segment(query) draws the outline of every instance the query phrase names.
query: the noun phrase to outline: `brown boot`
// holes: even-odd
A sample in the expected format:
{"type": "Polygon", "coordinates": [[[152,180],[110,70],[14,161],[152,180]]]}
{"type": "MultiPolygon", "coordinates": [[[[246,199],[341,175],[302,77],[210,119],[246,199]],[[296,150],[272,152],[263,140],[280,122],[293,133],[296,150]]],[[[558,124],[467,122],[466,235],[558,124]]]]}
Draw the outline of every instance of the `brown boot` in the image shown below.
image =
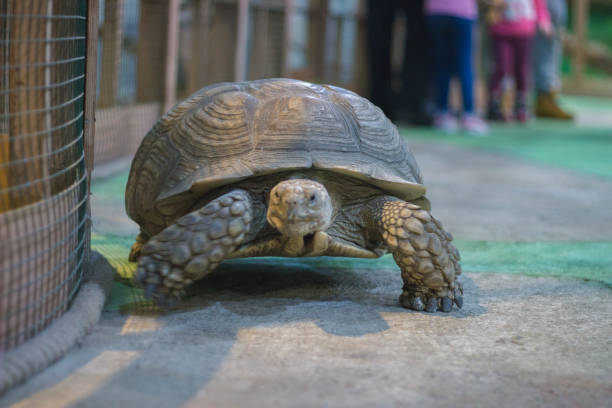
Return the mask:
{"type": "Polygon", "coordinates": [[[558,119],[561,120],[573,120],[574,118],[573,114],[568,113],[558,106],[556,99],[554,94],[550,92],[538,92],[537,98],[536,102],[535,113],[537,117],[558,119]]]}

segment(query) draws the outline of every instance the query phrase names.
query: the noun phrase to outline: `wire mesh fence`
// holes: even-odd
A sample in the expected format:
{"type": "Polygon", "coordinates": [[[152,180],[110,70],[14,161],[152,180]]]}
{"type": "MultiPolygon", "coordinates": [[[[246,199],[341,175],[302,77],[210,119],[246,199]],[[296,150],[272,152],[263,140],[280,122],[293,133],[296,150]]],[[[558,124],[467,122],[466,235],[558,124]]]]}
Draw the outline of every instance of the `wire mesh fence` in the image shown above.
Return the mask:
{"type": "Polygon", "coordinates": [[[32,337],[65,312],[79,288],[88,255],[89,232],[88,199],[88,179],[85,149],[85,92],[87,32],[87,0],[1,0],[0,5],[0,351],[11,349],[32,337]]]}

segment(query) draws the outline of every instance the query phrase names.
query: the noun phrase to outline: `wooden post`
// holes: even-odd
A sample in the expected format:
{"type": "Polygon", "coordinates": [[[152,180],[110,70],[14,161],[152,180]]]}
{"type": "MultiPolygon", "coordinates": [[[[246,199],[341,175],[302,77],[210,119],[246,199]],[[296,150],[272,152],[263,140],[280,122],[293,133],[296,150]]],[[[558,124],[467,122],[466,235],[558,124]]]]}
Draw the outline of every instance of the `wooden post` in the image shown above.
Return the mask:
{"type": "Polygon", "coordinates": [[[164,113],[172,107],[176,102],[176,89],[177,83],[178,61],[179,18],[180,0],[169,0],[168,5],[168,17],[166,43],[164,89],[163,109],[164,113]]]}
{"type": "Polygon", "coordinates": [[[265,77],[269,71],[268,63],[269,31],[270,11],[266,6],[259,5],[252,11],[254,15],[254,26],[250,57],[248,75],[249,79],[259,79],[265,77]]]}
{"type": "Polygon", "coordinates": [[[577,47],[573,57],[572,64],[573,75],[577,83],[580,84],[584,81],[584,76],[586,64],[586,53],[588,37],[587,31],[588,27],[589,0],[573,0],[573,20],[574,30],[577,41],[577,47]]]}
{"type": "MultiPolygon", "coordinates": [[[[97,66],[98,44],[98,28],[99,0],[88,0],[87,21],[87,34],[85,78],[85,93],[84,116],[84,138],[85,158],[88,175],[88,180],[91,180],[91,175],[94,164],[95,116],[96,102],[97,66]]],[[[115,1],[122,2],[120,0],[115,1]]]]}
{"type": "Polygon", "coordinates": [[[342,49],[343,45],[342,40],[343,38],[342,33],[346,16],[347,15],[338,15],[334,17],[336,34],[334,48],[334,58],[335,58],[334,62],[332,78],[328,78],[335,82],[340,83],[342,67],[342,49]]]}
{"type": "Polygon", "coordinates": [[[163,99],[164,83],[164,60],[167,31],[167,1],[155,0],[140,0],[139,39],[137,50],[137,77],[136,102],[140,103],[145,102],[159,102],[163,99]]]}
{"type": "Polygon", "coordinates": [[[207,61],[210,38],[210,26],[209,22],[210,16],[211,0],[195,0],[193,4],[193,16],[191,30],[191,55],[188,76],[188,94],[195,92],[206,84],[207,72],[207,61]]]}
{"type": "Polygon", "coordinates": [[[312,68],[313,73],[316,80],[320,80],[323,76],[324,70],[325,44],[329,4],[329,0],[311,0],[312,7],[309,11],[308,36],[308,56],[309,64],[312,68]]]}
{"type": "Polygon", "coordinates": [[[369,94],[369,82],[367,48],[367,33],[366,10],[365,0],[359,0],[356,16],[356,32],[353,79],[353,88],[358,94],[363,95],[369,94]]]}
{"type": "Polygon", "coordinates": [[[98,103],[99,108],[104,108],[112,106],[116,103],[116,99],[118,88],[118,77],[120,64],[123,27],[123,6],[124,0],[105,0],[104,21],[102,28],[102,48],[100,97],[98,103]]]}
{"type": "Polygon", "coordinates": [[[291,52],[293,27],[292,25],[293,17],[295,13],[295,5],[294,0],[286,0],[285,4],[284,15],[284,37],[283,52],[282,75],[285,77],[289,77],[290,73],[290,56],[291,52]]]}
{"type": "Polygon", "coordinates": [[[249,0],[238,0],[237,38],[236,41],[235,57],[234,76],[234,81],[242,81],[246,80],[246,61],[247,57],[248,35],[249,2],[249,0]]]}
{"type": "Polygon", "coordinates": [[[137,58],[137,85],[136,98],[137,102],[159,102],[162,110],[160,114],[165,113],[166,109],[174,104],[176,88],[177,57],[178,37],[179,0],[140,0],[139,40],[137,58]]]}

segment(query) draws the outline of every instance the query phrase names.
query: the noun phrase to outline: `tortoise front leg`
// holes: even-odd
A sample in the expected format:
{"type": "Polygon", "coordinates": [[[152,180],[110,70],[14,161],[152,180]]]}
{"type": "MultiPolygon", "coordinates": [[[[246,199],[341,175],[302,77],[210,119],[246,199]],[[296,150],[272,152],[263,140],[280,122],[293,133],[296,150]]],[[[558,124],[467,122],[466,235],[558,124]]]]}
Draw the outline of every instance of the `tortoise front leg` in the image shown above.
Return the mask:
{"type": "Polygon", "coordinates": [[[145,295],[154,299],[158,304],[167,305],[181,296],[185,287],[194,281],[203,277],[216,268],[219,263],[228,257],[245,239],[253,218],[253,208],[251,198],[248,193],[242,190],[235,190],[210,202],[201,208],[185,215],[153,237],[143,246],[135,280],[145,287],[145,295]]]}
{"type": "Polygon", "coordinates": [[[456,279],[461,272],[459,251],[451,244],[452,236],[443,230],[442,226],[429,212],[414,204],[399,200],[393,197],[384,197],[376,200],[370,204],[376,229],[388,247],[401,270],[404,284],[400,302],[403,307],[421,311],[434,312],[438,310],[445,312],[451,312],[453,301],[460,309],[462,306],[462,286],[456,279]]]}

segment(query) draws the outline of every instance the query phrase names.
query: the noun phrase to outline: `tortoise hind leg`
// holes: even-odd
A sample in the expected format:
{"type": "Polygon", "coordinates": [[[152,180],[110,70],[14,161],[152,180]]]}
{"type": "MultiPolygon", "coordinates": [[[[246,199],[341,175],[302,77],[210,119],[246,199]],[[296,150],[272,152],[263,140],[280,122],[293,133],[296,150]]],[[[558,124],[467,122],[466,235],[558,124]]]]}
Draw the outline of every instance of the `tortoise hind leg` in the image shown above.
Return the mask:
{"type": "Polygon", "coordinates": [[[185,215],[153,237],[143,246],[135,280],[145,287],[145,295],[152,298],[161,305],[168,305],[181,296],[186,286],[208,274],[243,242],[250,228],[253,215],[251,198],[248,193],[242,190],[235,190],[210,202],[199,209],[185,215]]]}
{"type": "Polygon", "coordinates": [[[374,211],[376,226],[387,246],[391,251],[396,262],[401,269],[404,284],[400,302],[403,307],[421,311],[434,312],[438,310],[450,312],[454,302],[460,309],[463,303],[462,296],[462,285],[456,280],[461,271],[459,263],[459,251],[451,244],[452,236],[443,230],[441,225],[429,212],[414,204],[402,201],[392,197],[386,197],[374,201],[374,211]]]}

